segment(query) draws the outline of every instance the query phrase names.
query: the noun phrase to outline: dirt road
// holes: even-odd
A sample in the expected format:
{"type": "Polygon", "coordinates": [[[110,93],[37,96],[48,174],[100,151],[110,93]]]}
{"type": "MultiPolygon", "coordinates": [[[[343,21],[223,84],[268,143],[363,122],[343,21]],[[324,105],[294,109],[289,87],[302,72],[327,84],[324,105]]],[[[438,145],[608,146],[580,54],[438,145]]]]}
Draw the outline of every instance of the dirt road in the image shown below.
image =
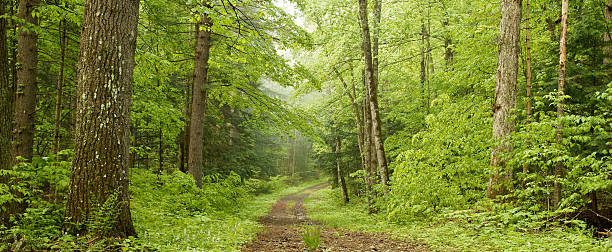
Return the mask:
{"type": "Polygon", "coordinates": [[[260,218],[260,222],[265,226],[265,231],[257,235],[255,240],[244,245],[242,250],[247,252],[262,251],[308,251],[303,241],[302,235],[303,225],[316,225],[322,227],[321,238],[321,243],[317,251],[349,251],[353,252],[360,251],[428,251],[425,247],[414,244],[408,242],[389,239],[383,234],[368,234],[343,230],[331,229],[311,220],[306,217],[306,210],[304,206],[304,199],[308,197],[312,192],[325,188],[329,185],[325,183],[314,186],[284,197],[279,200],[272,208],[268,215],[260,218]]]}

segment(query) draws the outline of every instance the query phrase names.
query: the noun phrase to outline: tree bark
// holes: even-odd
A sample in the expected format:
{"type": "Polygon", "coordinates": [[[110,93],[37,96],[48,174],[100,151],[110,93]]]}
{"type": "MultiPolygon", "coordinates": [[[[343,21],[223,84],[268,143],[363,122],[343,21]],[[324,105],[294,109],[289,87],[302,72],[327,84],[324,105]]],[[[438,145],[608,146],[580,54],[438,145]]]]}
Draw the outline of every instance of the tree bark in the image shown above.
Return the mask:
{"type": "Polygon", "coordinates": [[[373,66],[372,59],[372,51],[369,28],[367,10],[367,4],[366,0],[359,0],[359,9],[363,40],[363,49],[365,61],[365,68],[368,93],[368,100],[371,111],[372,119],[372,126],[374,138],[374,142],[376,147],[377,161],[379,168],[383,190],[385,194],[388,190],[388,171],[385,154],[384,143],[382,137],[381,122],[379,113],[377,93],[378,85],[373,66]]]}
{"type": "Polygon", "coordinates": [[[189,152],[189,171],[193,176],[198,187],[202,188],[203,137],[204,121],[208,91],[208,74],[210,51],[210,44],[212,21],[207,14],[202,14],[196,28],[196,42],[195,51],[194,74],[194,84],[192,88],[191,125],[190,129],[189,152]]]}
{"type": "Polygon", "coordinates": [[[19,26],[18,38],[17,61],[19,65],[17,68],[17,89],[15,103],[15,126],[13,153],[15,162],[19,156],[27,160],[31,160],[33,155],[34,127],[37,90],[37,84],[36,80],[37,74],[37,45],[38,35],[30,28],[37,25],[37,20],[32,14],[39,3],[35,0],[20,0],[18,17],[24,20],[26,23],[19,26]]]}
{"type": "MultiPolygon", "coordinates": [[[[526,0],[525,22],[526,42],[526,96],[527,100],[526,105],[526,124],[530,124],[532,113],[532,80],[531,49],[531,45],[530,38],[531,40],[530,13],[530,0],[526,0]]],[[[528,173],[528,167],[525,163],[523,166],[523,173],[526,174],[528,173]]],[[[527,146],[531,145],[530,144],[530,140],[531,139],[527,138],[527,146]]]]}
{"type": "Polygon", "coordinates": [[[421,34],[420,57],[420,77],[421,105],[423,110],[426,111],[427,109],[427,103],[425,95],[425,83],[427,79],[426,58],[426,45],[425,47],[426,29],[423,17],[422,19],[421,17],[421,34]]]}
{"type": "MultiPolygon", "coordinates": [[[[493,106],[494,117],[493,118],[493,136],[494,140],[498,141],[492,150],[491,161],[490,166],[496,168],[500,167],[505,170],[506,165],[502,155],[509,152],[510,148],[505,139],[514,131],[514,123],[510,120],[511,112],[516,106],[516,94],[518,70],[519,47],[520,41],[520,27],[522,11],[522,0],[501,0],[501,11],[500,34],[498,48],[498,68],[496,78],[496,87],[495,100],[493,106]]],[[[512,179],[512,172],[510,168],[502,174],[498,171],[493,172],[490,176],[488,185],[487,194],[488,198],[494,198],[498,195],[504,194],[508,192],[505,184],[512,179]]]]}
{"type": "Polygon", "coordinates": [[[100,222],[96,218],[96,211],[101,211],[104,203],[109,209],[103,209],[110,214],[116,211],[112,224],[113,228],[105,232],[91,230],[89,226],[68,225],[75,233],[93,233],[97,236],[108,237],[120,237],[135,236],[136,232],[131,219],[129,191],[129,166],[130,116],[132,87],[139,7],[139,0],[86,0],[81,39],[78,75],[78,94],[74,160],[72,166],[69,195],[65,214],[74,223],[100,222]]]}
{"type": "MultiPolygon", "coordinates": [[[[7,19],[0,18],[0,110],[5,112],[0,113],[0,170],[11,170],[13,162],[12,151],[12,130],[13,118],[12,113],[4,113],[7,111],[11,111],[13,100],[13,95],[11,84],[9,80],[9,70],[7,42],[7,19]]],[[[4,225],[6,227],[10,226],[9,221],[12,210],[10,205],[0,205],[0,208],[6,208],[6,210],[0,212],[0,225],[4,225]]],[[[3,0],[0,0],[0,16],[5,15],[5,7],[7,7],[7,1],[3,0]]],[[[0,176],[0,184],[9,183],[9,178],[6,176],[0,176]]]]}
{"type": "Polygon", "coordinates": [[[59,23],[60,37],[60,58],[58,74],[58,78],[56,86],[56,100],[54,118],[55,123],[54,126],[53,151],[55,155],[60,149],[60,137],[61,119],[63,91],[64,79],[65,52],[67,44],[66,25],[66,21],[62,19],[59,23]]]}
{"type": "Polygon", "coordinates": [[[185,105],[184,109],[185,123],[183,132],[182,136],[183,136],[180,159],[179,170],[185,173],[189,172],[188,171],[189,144],[190,124],[191,107],[190,105],[192,102],[191,90],[193,85],[193,81],[185,81],[185,105]]]}
{"type": "MultiPolygon", "coordinates": [[[[557,113],[559,121],[556,138],[557,144],[561,145],[563,138],[563,126],[561,119],[564,115],[564,97],[566,77],[566,55],[567,33],[567,24],[569,5],[569,0],[562,0],[561,30],[560,41],[559,71],[558,76],[558,104],[557,113]]],[[[564,164],[560,162],[555,165],[554,174],[556,179],[554,183],[553,204],[556,210],[558,208],[561,200],[562,186],[559,180],[563,177],[564,164]]]]}
{"type": "Polygon", "coordinates": [[[344,177],[342,173],[341,164],[341,139],[338,137],[336,137],[336,149],[335,147],[337,166],[337,174],[339,186],[341,188],[341,192],[343,200],[345,204],[349,202],[349,198],[345,181],[344,177]]]}
{"type": "MultiPolygon", "coordinates": [[[[607,66],[611,64],[612,64],[612,36],[610,33],[610,27],[608,26],[607,30],[604,34],[604,66],[607,66]]],[[[604,12],[605,14],[606,21],[609,25],[612,21],[612,0],[609,0],[609,2],[605,8],[604,12]]],[[[608,75],[612,74],[612,72],[608,66],[608,71],[607,70],[608,75]]]]}

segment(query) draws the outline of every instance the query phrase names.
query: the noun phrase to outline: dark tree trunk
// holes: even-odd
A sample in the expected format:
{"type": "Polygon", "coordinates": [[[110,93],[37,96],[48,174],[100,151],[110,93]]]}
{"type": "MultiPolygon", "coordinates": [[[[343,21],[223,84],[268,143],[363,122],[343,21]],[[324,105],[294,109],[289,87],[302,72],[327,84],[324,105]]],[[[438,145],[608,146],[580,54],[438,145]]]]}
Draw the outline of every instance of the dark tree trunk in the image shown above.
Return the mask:
{"type": "MultiPolygon", "coordinates": [[[[563,126],[561,119],[564,115],[564,100],[566,77],[566,62],[567,60],[566,55],[567,33],[567,24],[569,4],[569,0],[562,0],[561,30],[560,43],[559,69],[558,78],[558,106],[557,113],[559,121],[556,140],[558,145],[562,143],[563,136],[562,129],[563,131],[563,126]]],[[[553,204],[556,210],[558,208],[561,200],[562,186],[558,180],[563,176],[564,164],[560,162],[555,166],[554,173],[556,179],[554,183],[553,204]]]]}
{"type": "Polygon", "coordinates": [[[378,164],[384,193],[388,192],[388,171],[385,154],[384,143],[382,137],[381,122],[379,113],[377,93],[378,85],[373,66],[372,57],[372,49],[369,28],[367,10],[367,0],[359,0],[359,9],[363,40],[363,47],[365,62],[365,68],[368,93],[367,99],[371,110],[373,137],[376,150],[377,162],[378,164]]]}
{"type": "Polygon", "coordinates": [[[336,146],[335,150],[336,154],[337,170],[337,174],[339,186],[341,188],[341,192],[343,200],[345,204],[349,202],[349,198],[345,181],[344,177],[342,173],[341,164],[341,140],[338,136],[336,139],[336,146]]]}
{"type": "Polygon", "coordinates": [[[20,0],[19,5],[19,18],[23,19],[27,24],[21,24],[19,30],[18,38],[17,61],[19,65],[17,69],[17,90],[15,104],[15,129],[13,151],[13,156],[15,160],[19,156],[27,160],[31,160],[33,155],[34,128],[37,88],[36,76],[37,70],[37,44],[38,36],[33,30],[28,28],[31,25],[37,25],[37,20],[32,14],[39,3],[35,0],[20,0]]]}
{"type": "MultiPolygon", "coordinates": [[[[4,111],[0,115],[0,170],[10,170],[13,164],[12,149],[12,129],[13,117],[12,113],[5,113],[5,111],[11,111],[13,100],[13,90],[9,81],[9,69],[7,43],[7,19],[0,18],[0,111],[4,111]]],[[[13,212],[10,205],[0,205],[0,208],[6,208],[6,210],[0,212],[0,225],[4,225],[6,227],[10,227],[9,220],[10,216],[13,212]]],[[[0,16],[5,15],[5,7],[7,7],[7,1],[3,0],[0,0],[0,16]]],[[[0,176],[0,184],[8,183],[10,179],[6,176],[0,176]]]]}
{"type": "MultiPolygon", "coordinates": [[[[604,34],[604,65],[607,66],[611,64],[612,64],[612,36],[610,33],[610,27],[608,27],[608,29],[604,34]]],[[[608,23],[612,22],[612,0],[609,0],[609,2],[605,8],[604,13],[607,24],[608,23]]],[[[609,67],[607,67],[608,71],[607,70],[608,75],[612,74],[612,72],[609,67]]]]}
{"type": "Polygon", "coordinates": [[[210,48],[210,42],[212,22],[206,13],[202,15],[196,28],[195,60],[194,65],[194,83],[192,89],[191,124],[189,138],[189,171],[193,176],[197,186],[201,189],[202,185],[203,143],[204,120],[207,98],[209,58],[210,48]]]}
{"type": "Polygon", "coordinates": [[[427,103],[425,95],[425,83],[427,78],[426,69],[426,49],[425,44],[426,30],[424,20],[425,19],[421,18],[421,34],[420,57],[420,83],[421,101],[421,105],[423,110],[425,111],[427,106],[427,103]]]}
{"type": "MultiPolygon", "coordinates": [[[[92,234],[104,237],[124,237],[136,235],[130,212],[129,183],[129,168],[130,112],[135,51],[139,6],[139,0],[86,0],[81,39],[78,78],[77,123],[75,137],[75,152],[71,175],[69,195],[65,214],[74,223],[86,223],[92,220],[97,222],[95,212],[100,209],[100,204],[106,203],[116,214],[113,224],[114,228],[107,232],[92,234]]],[[[84,230],[71,230],[78,233],[91,233],[90,227],[86,226],[84,230]]],[[[81,227],[71,225],[67,227],[81,227]]]]}
{"type": "MultiPolygon", "coordinates": [[[[530,123],[532,112],[532,98],[531,100],[532,92],[532,76],[531,53],[531,45],[530,38],[531,40],[530,13],[530,0],[526,0],[525,22],[526,42],[526,67],[525,71],[526,79],[526,96],[527,100],[526,105],[526,124],[530,123]]],[[[525,163],[523,166],[523,173],[526,174],[528,173],[528,167],[525,163]]],[[[528,137],[527,141],[527,145],[530,145],[530,140],[528,137]]]]}
{"type": "Polygon", "coordinates": [[[63,87],[64,83],[64,76],[65,54],[65,50],[67,46],[66,24],[66,20],[61,20],[59,24],[60,36],[60,58],[58,74],[58,78],[56,86],[56,99],[54,119],[55,123],[54,126],[53,149],[53,153],[56,154],[60,149],[60,132],[62,116],[61,114],[62,110],[63,87]]]}
{"type": "MultiPolygon", "coordinates": [[[[502,155],[510,151],[510,147],[504,142],[506,137],[510,135],[514,130],[514,124],[510,118],[512,109],[516,108],[516,94],[518,70],[519,47],[520,41],[520,27],[522,12],[522,0],[501,0],[501,10],[500,35],[498,43],[498,68],[496,78],[496,87],[495,100],[493,106],[494,117],[493,118],[493,138],[497,141],[502,141],[493,147],[490,166],[496,168],[500,167],[504,170],[506,166],[504,161],[502,155]]],[[[503,174],[498,171],[493,172],[490,176],[488,185],[487,194],[488,198],[494,198],[498,195],[504,194],[508,192],[504,185],[512,179],[512,171],[508,168],[503,174]]]]}

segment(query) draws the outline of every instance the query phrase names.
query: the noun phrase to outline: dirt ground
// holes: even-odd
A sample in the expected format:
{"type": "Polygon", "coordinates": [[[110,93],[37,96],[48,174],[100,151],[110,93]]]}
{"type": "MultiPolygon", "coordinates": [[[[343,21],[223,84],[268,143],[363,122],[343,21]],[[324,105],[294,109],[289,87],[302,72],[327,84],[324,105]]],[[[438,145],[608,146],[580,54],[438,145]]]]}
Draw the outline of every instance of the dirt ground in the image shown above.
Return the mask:
{"type": "Polygon", "coordinates": [[[310,220],[306,217],[306,210],[303,204],[305,198],[309,196],[312,192],[325,188],[329,185],[325,183],[308,188],[294,194],[288,195],[280,199],[272,208],[268,215],[260,218],[260,222],[265,226],[265,232],[258,234],[254,241],[248,243],[243,246],[242,251],[251,252],[258,251],[307,251],[302,238],[303,226],[308,225],[316,225],[322,227],[321,238],[321,243],[317,251],[349,251],[353,252],[362,251],[429,251],[425,246],[403,241],[394,240],[390,239],[383,234],[368,234],[343,230],[339,230],[326,227],[314,221],[310,220]]]}

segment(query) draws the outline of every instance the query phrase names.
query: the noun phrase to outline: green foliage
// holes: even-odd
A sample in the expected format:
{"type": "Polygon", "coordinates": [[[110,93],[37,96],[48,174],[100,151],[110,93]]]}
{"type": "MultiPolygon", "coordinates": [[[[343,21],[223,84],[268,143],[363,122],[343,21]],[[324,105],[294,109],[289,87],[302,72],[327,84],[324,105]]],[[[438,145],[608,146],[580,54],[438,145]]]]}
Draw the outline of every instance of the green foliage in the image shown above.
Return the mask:
{"type": "Polygon", "coordinates": [[[310,226],[305,226],[303,230],[303,239],[304,243],[309,250],[312,251],[316,251],[320,244],[321,230],[322,229],[318,226],[312,226],[308,225],[310,226]]]}
{"type": "Polygon", "coordinates": [[[348,205],[342,204],[337,192],[327,189],[315,192],[305,201],[308,217],[331,227],[371,233],[385,233],[397,239],[405,239],[425,244],[429,249],[437,251],[520,251],[524,250],[533,251],[609,251],[612,247],[612,241],[608,238],[594,239],[588,230],[581,229],[579,225],[573,227],[562,225],[539,230],[531,229],[528,233],[522,229],[510,228],[502,222],[532,222],[524,212],[513,210],[509,204],[500,205],[490,202],[481,202],[475,211],[470,210],[449,212],[434,219],[423,219],[415,218],[407,222],[398,223],[388,219],[386,213],[374,214],[369,214],[364,199],[354,197],[348,205]],[[494,207],[498,209],[492,211],[498,213],[504,212],[503,216],[496,216],[488,210],[483,211],[494,207]]]}

